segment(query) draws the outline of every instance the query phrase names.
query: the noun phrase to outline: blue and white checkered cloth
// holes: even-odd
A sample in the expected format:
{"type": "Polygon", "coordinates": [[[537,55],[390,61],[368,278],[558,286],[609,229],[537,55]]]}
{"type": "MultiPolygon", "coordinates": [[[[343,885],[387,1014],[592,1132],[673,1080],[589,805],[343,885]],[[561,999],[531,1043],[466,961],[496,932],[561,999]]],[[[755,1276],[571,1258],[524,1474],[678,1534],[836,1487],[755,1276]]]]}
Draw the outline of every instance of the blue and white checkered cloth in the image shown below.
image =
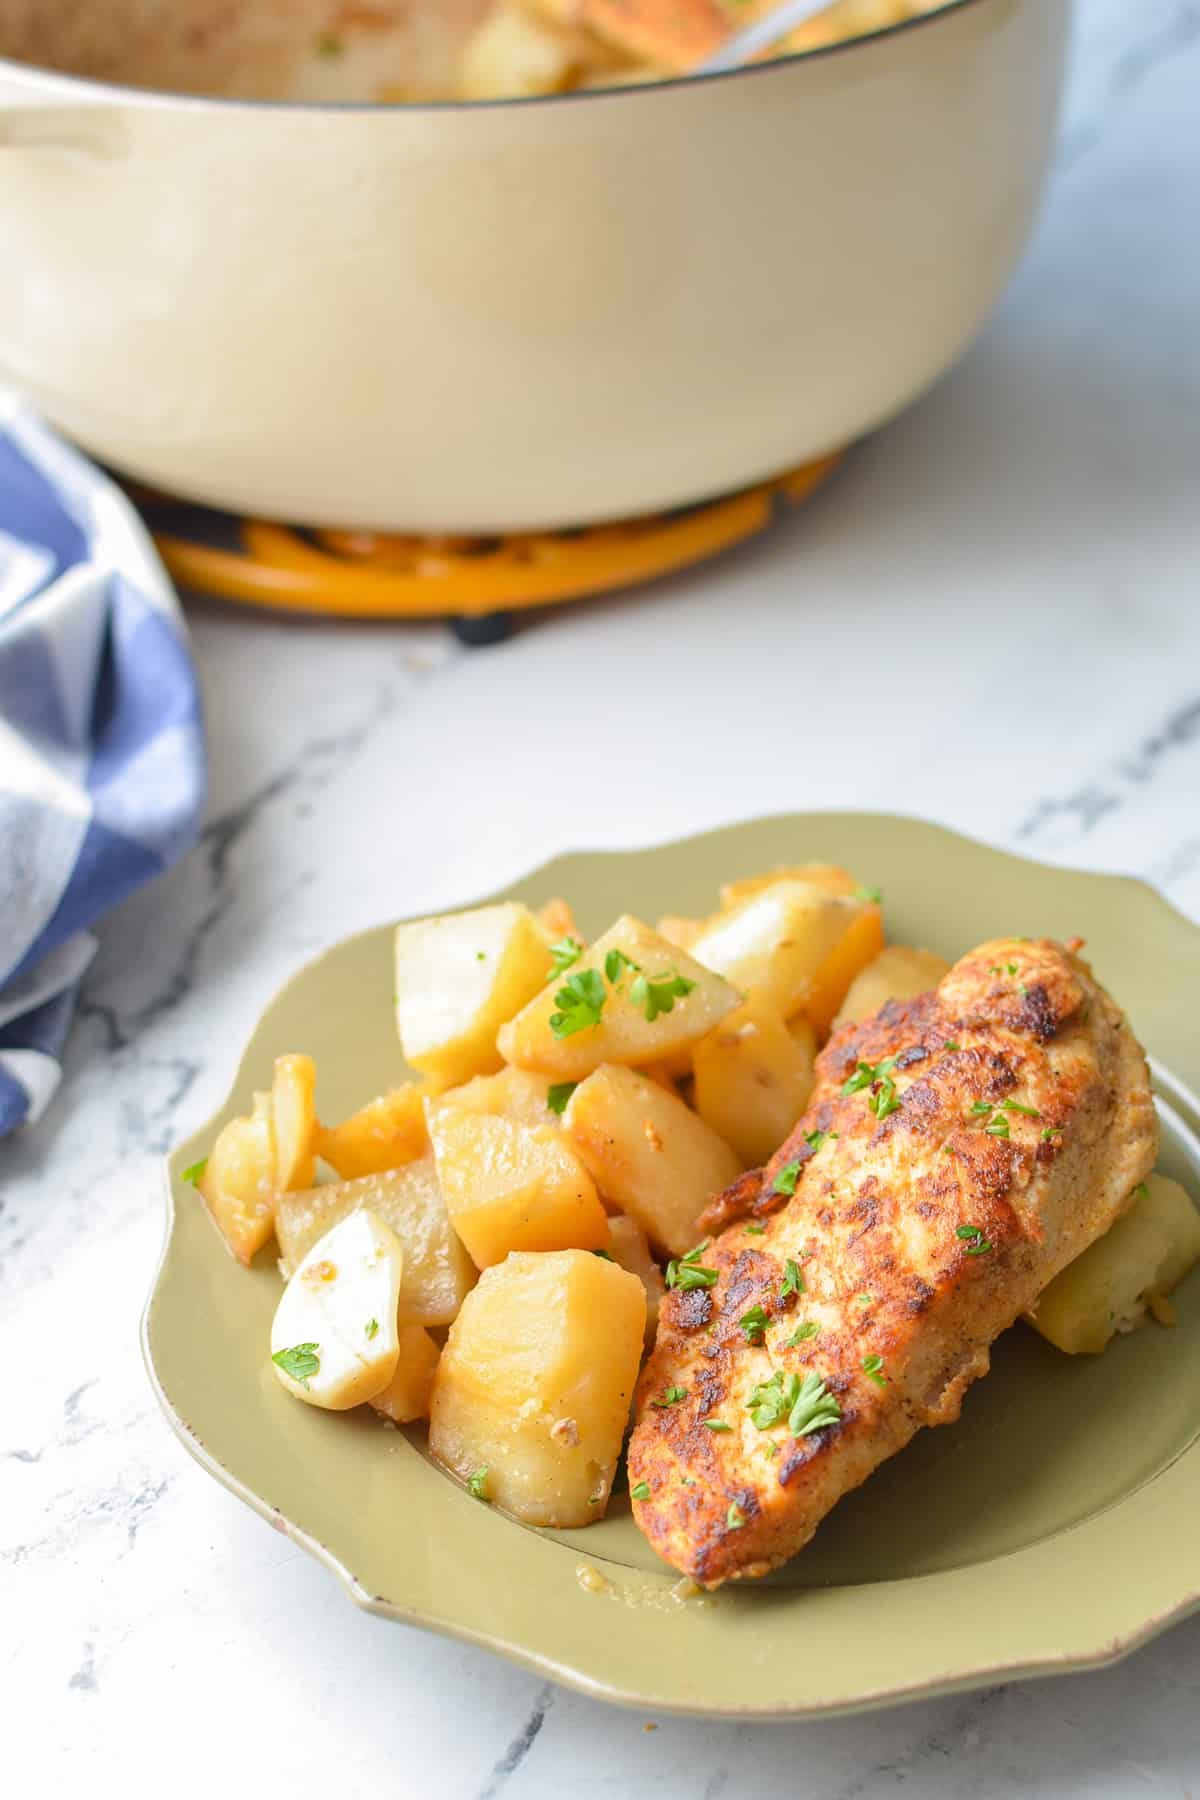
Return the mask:
{"type": "Polygon", "coordinates": [[[178,858],[196,837],[205,796],[205,757],[199,695],[177,602],[140,520],[116,486],[0,389],[0,1137],[40,1115],[59,1083],[61,1053],[73,1012],[78,985],[97,945],[88,929],[99,917],[178,858]]]}

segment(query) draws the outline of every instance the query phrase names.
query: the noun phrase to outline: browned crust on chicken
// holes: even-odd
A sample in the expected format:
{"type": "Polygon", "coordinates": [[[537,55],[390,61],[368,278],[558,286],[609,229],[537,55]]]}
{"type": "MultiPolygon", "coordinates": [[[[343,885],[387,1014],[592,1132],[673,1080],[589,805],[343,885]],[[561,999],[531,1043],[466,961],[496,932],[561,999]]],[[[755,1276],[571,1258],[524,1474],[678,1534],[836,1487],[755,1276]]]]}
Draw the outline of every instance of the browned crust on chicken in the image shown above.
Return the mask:
{"type": "Polygon", "coordinates": [[[966,1387],[989,1368],[989,1348],[1063,1267],[1111,1225],[1156,1160],[1157,1128],[1145,1058],[1123,1015],[1080,959],[1051,940],[1001,939],[960,960],[937,990],[839,1031],[818,1058],[818,1081],[806,1114],[761,1175],[744,1177],[708,1210],[718,1236],[700,1260],[720,1276],[713,1288],[670,1292],[662,1306],[656,1346],[643,1374],[629,1459],[631,1485],[648,1484],[649,1498],[634,1504],[638,1524],[660,1556],[707,1585],[762,1574],[798,1552],[833,1505],[923,1427],[956,1419],[966,1387]],[[794,1438],[785,1421],[760,1430],[746,1407],[751,1390],[776,1374],[820,1377],[841,1411],[836,1423],[794,1438]],[[845,1094],[847,1078],[890,1057],[895,1106],[880,1080],[845,1094]],[[758,1306],[769,1318],[764,1330],[748,1332],[739,1321],[758,1306]],[[778,1174],[796,1163],[794,1197],[774,1189],[778,1174]],[[803,1291],[785,1293],[789,1260],[799,1272],[803,1291]],[[683,1387],[687,1397],[658,1407],[668,1389],[683,1387]],[[818,1332],[794,1340],[802,1322],[818,1332]]]}

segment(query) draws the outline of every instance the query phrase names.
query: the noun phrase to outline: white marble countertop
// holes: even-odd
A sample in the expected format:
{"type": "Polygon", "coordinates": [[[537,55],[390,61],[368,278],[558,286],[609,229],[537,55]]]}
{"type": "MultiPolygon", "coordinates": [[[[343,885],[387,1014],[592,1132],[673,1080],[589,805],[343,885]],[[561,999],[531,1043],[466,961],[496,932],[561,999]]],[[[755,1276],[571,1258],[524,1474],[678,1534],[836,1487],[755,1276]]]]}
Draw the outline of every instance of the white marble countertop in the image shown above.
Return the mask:
{"type": "Polygon", "coordinates": [[[478,894],[564,847],[643,843],[769,809],[853,806],[919,813],[1046,858],[1142,873],[1200,918],[1200,367],[1195,326],[1200,314],[1200,9],[1188,0],[1084,0],[1057,177],[1034,245],[996,320],[960,368],[911,413],[860,450],[824,494],[753,548],[637,597],[590,604],[530,622],[501,650],[464,652],[439,625],[379,628],[273,621],[196,602],[190,612],[207,697],[213,762],[211,817],[201,846],[180,870],[107,923],[58,1101],[41,1125],[0,1150],[0,1641],[7,1792],[30,1797],[80,1785],[127,1794],[358,1794],[712,1796],[776,1790],[847,1800],[905,1790],[925,1800],[1039,1794],[1107,1800],[1200,1793],[1200,1617],[1111,1671],[908,1706],[862,1719],[755,1731],[627,1716],[542,1684],[486,1654],[356,1613],[327,1574],[213,1483],[184,1454],[157,1413],[137,1352],[137,1324],[161,1238],[158,1157],[220,1100],[243,1038],[276,985],[316,949],[363,923],[478,894]],[[860,670],[853,687],[828,675],[850,662],[860,670]]]}

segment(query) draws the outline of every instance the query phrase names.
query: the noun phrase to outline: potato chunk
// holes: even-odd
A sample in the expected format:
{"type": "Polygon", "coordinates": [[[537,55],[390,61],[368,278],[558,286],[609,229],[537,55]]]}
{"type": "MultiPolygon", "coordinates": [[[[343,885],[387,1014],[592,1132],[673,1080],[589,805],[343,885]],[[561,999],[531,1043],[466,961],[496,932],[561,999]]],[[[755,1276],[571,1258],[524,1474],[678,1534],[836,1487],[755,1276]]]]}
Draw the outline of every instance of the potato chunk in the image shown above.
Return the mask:
{"type": "Polygon", "coordinates": [[[634,1217],[654,1244],[677,1256],[686,1252],[699,1238],[697,1220],[707,1201],[741,1174],[742,1164],[733,1150],[681,1100],[640,1073],[615,1065],[603,1065],[577,1087],[564,1113],[564,1130],[606,1198],[634,1217]]]}
{"type": "Polygon", "coordinates": [[[642,1281],[614,1263],[578,1249],[548,1254],[517,1253],[484,1273],[451,1329],[434,1379],[429,1442],[433,1457],[464,1481],[474,1480],[478,1493],[530,1525],[580,1527],[604,1515],[620,1452],[643,1347],[646,1304],[642,1281]]]}
{"type": "Polygon", "coordinates": [[[371,1211],[363,1208],[341,1221],[312,1248],[289,1281],[277,1308],[271,1330],[271,1361],[282,1384],[293,1395],[311,1405],[330,1410],[346,1410],[372,1398],[392,1382],[398,1359],[397,1306],[404,1255],[395,1234],[371,1211]]]}
{"type": "Polygon", "coordinates": [[[399,1322],[425,1326],[449,1324],[476,1279],[476,1270],[450,1222],[431,1152],[401,1168],[347,1182],[326,1185],[280,1197],[276,1228],[281,1250],[281,1266],[286,1274],[293,1270],[335,1224],[365,1207],[371,1210],[393,1230],[405,1253],[398,1309],[399,1322]]]}
{"type": "Polygon", "coordinates": [[[702,1036],[737,1004],[737,995],[726,982],[633,917],[620,918],[566,974],[528,1004],[500,1033],[499,1046],[506,1060],[521,1067],[539,1070],[558,1080],[580,1080],[604,1062],[638,1065],[667,1059],[702,1036]],[[668,994],[662,988],[676,978],[690,985],[686,994],[668,994]]]}
{"type": "Polygon", "coordinates": [[[547,1103],[552,1083],[550,1077],[529,1070],[507,1066],[494,1075],[479,1076],[465,1084],[447,1091],[439,1097],[444,1104],[464,1107],[473,1111],[498,1115],[520,1125],[558,1127],[561,1118],[547,1103]]]}
{"type": "Polygon", "coordinates": [[[395,941],[397,1026],[405,1059],[415,1068],[449,1086],[500,1068],[502,1059],[496,1049],[497,1029],[537,994],[550,976],[549,933],[524,904],[506,903],[461,913],[428,918],[397,926],[395,941]]]}
{"type": "Polygon", "coordinates": [[[255,1093],[251,1114],[230,1120],[217,1136],[196,1185],[233,1255],[247,1267],[255,1254],[269,1239],[274,1231],[277,1185],[274,1116],[270,1094],[255,1093]]]}
{"type": "Polygon", "coordinates": [[[742,902],[783,881],[799,881],[832,895],[854,896],[860,892],[854,876],[840,866],[817,863],[781,866],[770,871],[725,883],[720,888],[721,911],[731,910],[742,902]]]}
{"type": "Polygon", "coordinates": [[[697,961],[721,973],[744,992],[756,991],[786,1019],[803,1010],[823,1037],[854,976],[883,949],[882,914],[873,902],[832,894],[805,882],[781,879],[753,895],[716,920],[695,942],[691,953],[697,961]]]}
{"type": "Polygon", "coordinates": [[[647,1307],[646,1324],[647,1343],[652,1342],[657,1329],[660,1304],[666,1292],[665,1280],[661,1269],[652,1254],[646,1234],[636,1220],[627,1214],[617,1213],[608,1219],[609,1240],[607,1248],[609,1254],[618,1265],[639,1278],[645,1290],[647,1307]]]}
{"type": "Polygon", "coordinates": [[[836,1030],[846,1023],[857,1022],[873,1016],[890,1000],[905,1001],[935,988],[952,965],[931,951],[900,945],[893,945],[886,948],[854,978],[832,1022],[832,1029],[836,1030]]]}
{"type": "Polygon", "coordinates": [[[276,1151],[276,1180],[279,1188],[287,1190],[310,1186],[314,1177],[316,1121],[314,1100],[317,1069],[311,1056],[291,1054],[275,1060],[272,1098],[276,1151]]]}
{"type": "Polygon", "coordinates": [[[346,1181],[396,1168],[420,1158],[429,1150],[424,1100],[437,1090],[436,1083],[410,1082],[378,1096],[336,1126],[318,1128],[316,1140],[317,1153],[346,1181]]]}
{"type": "Polygon", "coordinates": [[[1042,1294],[1028,1322],[1055,1346],[1069,1354],[1102,1352],[1115,1334],[1130,1331],[1145,1323],[1151,1300],[1169,1294],[1200,1258],[1200,1215],[1180,1183],[1154,1173],[1136,1190],[1133,1204],[1108,1232],[1059,1273],[1042,1294]]]}
{"type": "Polygon", "coordinates": [[[607,1244],[607,1218],[590,1175],[559,1130],[546,1127],[528,1128],[501,1117],[438,1103],[430,1106],[430,1129],[439,1181],[452,1224],[479,1269],[499,1263],[513,1251],[593,1250],[607,1244]]]}
{"type": "Polygon", "coordinates": [[[759,995],[753,995],[698,1044],[694,1052],[695,1083],[693,1101],[697,1113],[751,1166],[764,1164],[791,1131],[807,1103],[815,1078],[813,1054],[792,1034],[775,1009],[759,995]]]}
{"type": "Polygon", "coordinates": [[[408,1423],[428,1416],[434,1377],[440,1354],[439,1346],[422,1326],[409,1324],[398,1327],[398,1353],[395,1373],[386,1387],[371,1397],[370,1404],[377,1411],[397,1423],[408,1423]]]}

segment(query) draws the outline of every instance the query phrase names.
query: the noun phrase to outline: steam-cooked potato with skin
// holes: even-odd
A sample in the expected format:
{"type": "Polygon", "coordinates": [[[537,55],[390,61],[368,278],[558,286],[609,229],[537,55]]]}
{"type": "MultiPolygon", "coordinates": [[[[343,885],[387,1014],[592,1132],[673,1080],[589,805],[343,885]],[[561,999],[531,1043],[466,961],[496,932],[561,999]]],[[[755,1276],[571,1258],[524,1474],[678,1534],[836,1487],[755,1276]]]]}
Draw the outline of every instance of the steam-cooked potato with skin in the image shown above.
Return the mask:
{"type": "Polygon", "coordinates": [[[531,1127],[559,1125],[560,1115],[547,1103],[552,1085],[550,1077],[509,1065],[495,1074],[476,1077],[466,1084],[446,1091],[440,1098],[444,1104],[461,1106],[473,1111],[494,1114],[507,1118],[514,1123],[531,1127]]]}
{"type": "Polygon", "coordinates": [[[577,1150],[605,1197],[634,1217],[654,1244],[677,1256],[686,1252],[698,1238],[697,1220],[707,1201],[741,1174],[743,1165],[732,1149],[682,1101],[638,1072],[607,1064],[582,1081],[567,1104],[563,1120],[566,1137],[577,1150]]]}
{"type": "Polygon", "coordinates": [[[543,988],[551,973],[550,935],[525,905],[505,903],[456,914],[438,916],[399,925],[395,937],[397,1026],[407,1062],[445,1087],[500,1068],[502,1060],[496,1049],[497,1030],[543,988]]]}
{"type": "Polygon", "coordinates": [[[571,1250],[548,1254],[516,1253],[484,1273],[451,1329],[434,1379],[429,1442],[433,1457],[477,1492],[528,1524],[563,1528],[583,1526],[604,1515],[621,1448],[643,1348],[646,1304],[642,1281],[613,1262],[585,1251],[571,1250]]]}
{"type": "Polygon", "coordinates": [[[429,1148],[424,1106],[425,1099],[438,1091],[435,1082],[410,1082],[382,1094],[333,1127],[317,1127],[316,1153],[345,1180],[351,1180],[403,1166],[422,1157],[429,1148]]]}
{"type": "Polygon", "coordinates": [[[425,1156],[402,1167],[349,1182],[329,1184],[279,1197],[276,1227],[281,1253],[281,1267],[286,1276],[296,1268],[315,1244],[341,1220],[364,1208],[371,1210],[394,1232],[405,1252],[398,1311],[398,1321],[426,1326],[449,1324],[476,1279],[476,1269],[450,1222],[430,1150],[425,1156]]]}
{"type": "Polygon", "coordinates": [[[395,1234],[371,1210],[363,1209],[342,1220],[311,1249],[287,1284],[278,1306],[271,1329],[271,1361],[284,1388],[308,1404],[330,1410],[345,1410],[362,1403],[385,1388],[394,1377],[398,1356],[397,1307],[404,1255],[395,1234]]]}
{"type": "Polygon", "coordinates": [[[651,1342],[657,1329],[660,1304],[667,1290],[662,1271],[652,1254],[646,1234],[635,1219],[624,1213],[617,1213],[608,1219],[608,1253],[617,1264],[640,1279],[647,1295],[646,1338],[651,1342]]]}
{"type": "Polygon", "coordinates": [[[696,961],[722,974],[744,993],[758,991],[785,1019],[801,1010],[811,1019],[819,1035],[824,1035],[853,978],[884,947],[880,908],[872,902],[832,894],[806,882],[783,880],[772,883],[717,919],[695,943],[691,952],[696,961]]]}
{"type": "Polygon", "coordinates": [[[763,1165],[789,1134],[804,1109],[815,1080],[814,1055],[792,1034],[771,1004],[759,995],[752,995],[696,1046],[693,1057],[695,1076],[693,1104],[699,1115],[733,1148],[748,1166],[763,1165]]]}
{"type": "Polygon", "coordinates": [[[633,917],[623,916],[570,968],[501,1029],[498,1040],[501,1053],[508,1062],[548,1074],[556,1081],[581,1080],[604,1062],[638,1065],[665,1060],[698,1040],[738,1002],[730,985],[633,917]]]}
{"type": "Polygon", "coordinates": [[[408,1423],[428,1417],[434,1378],[440,1354],[439,1346],[423,1327],[409,1324],[398,1327],[398,1352],[395,1373],[386,1387],[371,1397],[370,1404],[375,1410],[396,1423],[408,1423]]]}
{"type": "Polygon", "coordinates": [[[487,12],[464,46],[458,70],[459,97],[466,100],[490,98],[500,94],[519,98],[561,92],[570,86],[584,60],[574,35],[543,24],[518,7],[496,7],[487,12]]]}
{"type": "Polygon", "coordinates": [[[1067,1354],[1101,1353],[1116,1334],[1132,1330],[1145,1323],[1152,1298],[1168,1295],[1200,1258],[1200,1215],[1180,1183],[1154,1173],[1136,1191],[1131,1207],[1105,1234],[1065,1268],[1045,1290],[1028,1320],[1043,1337],[1067,1354]]]}
{"type": "Polygon", "coordinates": [[[274,1229],[278,1186],[273,1108],[270,1094],[255,1093],[251,1114],[230,1120],[216,1138],[196,1185],[231,1252],[246,1267],[256,1253],[269,1240],[274,1229]]]}
{"type": "Polygon", "coordinates": [[[855,977],[832,1022],[832,1030],[838,1030],[842,1025],[871,1017],[890,1000],[905,1001],[935,988],[951,966],[946,960],[927,950],[901,945],[887,947],[855,977]]]}
{"type": "Polygon", "coordinates": [[[452,1224],[479,1269],[501,1262],[513,1251],[553,1251],[572,1248],[591,1250],[607,1245],[607,1218],[590,1175],[558,1129],[525,1127],[498,1116],[440,1103],[429,1106],[429,1123],[440,1186],[452,1224]]]}

